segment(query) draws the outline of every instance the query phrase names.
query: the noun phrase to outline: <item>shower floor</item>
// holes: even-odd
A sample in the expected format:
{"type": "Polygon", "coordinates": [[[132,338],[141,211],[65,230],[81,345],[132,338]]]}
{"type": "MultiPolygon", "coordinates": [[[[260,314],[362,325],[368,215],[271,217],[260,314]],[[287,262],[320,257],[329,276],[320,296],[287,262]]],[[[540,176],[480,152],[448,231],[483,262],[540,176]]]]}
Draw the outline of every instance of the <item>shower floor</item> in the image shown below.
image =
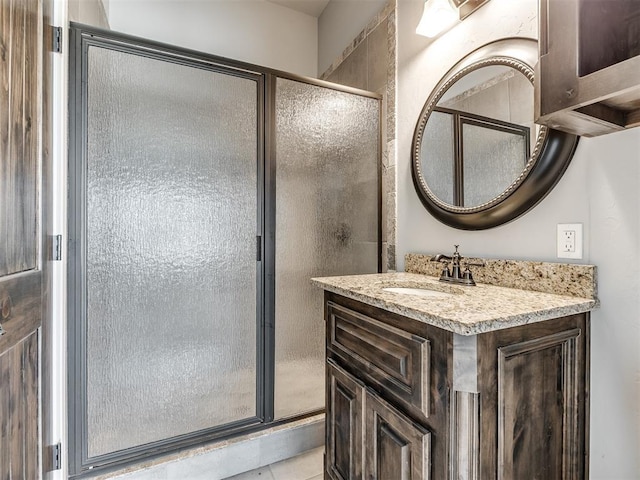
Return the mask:
{"type": "Polygon", "coordinates": [[[294,457],[254,470],[227,478],[226,480],[322,480],[323,476],[323,461],[324,447],[320,447],[294,457]]]}
{"type": "Polygon", "coordinates": [[[279,419],[317,410],[323,409],[325,404],[324,392],[325,388],[324,359],[320,362],[302,362],[298,361],[284,362],[279,362],[276,368],[276,387],[275,418],[279,419]]]}

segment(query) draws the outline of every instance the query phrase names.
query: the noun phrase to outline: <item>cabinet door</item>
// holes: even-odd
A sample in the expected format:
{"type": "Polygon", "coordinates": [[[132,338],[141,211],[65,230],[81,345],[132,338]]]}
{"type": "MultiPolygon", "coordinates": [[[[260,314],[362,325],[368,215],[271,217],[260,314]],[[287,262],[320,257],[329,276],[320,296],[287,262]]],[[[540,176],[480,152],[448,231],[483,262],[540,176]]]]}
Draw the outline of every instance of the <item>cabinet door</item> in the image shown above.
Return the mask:
{"type": "Polygon", "coordinates": [[[416,424],[371,392],[367,391],[365,397],[364,409],[365,423],[365,479],[370,480],[425,480],[430,478],[430,445],[431,441],[430,432],[416,424]]]}
{"type": "Polygon", "coordinates": [[[588,478],[589,358],[589,314],[579,314],[571,316],[487,333],[479,336],[478,344],[480,375],[478,382],[480,389],[480,464],[478,477],[484,480],[517,480],[521,479],[578,480],[588,478]]]}
{"type": "Polygon", "coordinates": [[[577,480],[584,477],[583,472],[584,432],[581,419],[584,415],[584,404],[580,399],[585,388],[581,385],[580,364],[584,362],[582,347],[581,329],[575,328],[535,339],[498,347],[498,480],[529,478],[543,478],[549,480],[577,480]]]}
{"type": "Polygon", "coordinates": [[[363,405],[365,393],[364,385],[332,362],[328,360],[327,367],[326,441],[326,470],[330,478],[338,480],[356,480],[362,478],[363,452],[363,405]]]}

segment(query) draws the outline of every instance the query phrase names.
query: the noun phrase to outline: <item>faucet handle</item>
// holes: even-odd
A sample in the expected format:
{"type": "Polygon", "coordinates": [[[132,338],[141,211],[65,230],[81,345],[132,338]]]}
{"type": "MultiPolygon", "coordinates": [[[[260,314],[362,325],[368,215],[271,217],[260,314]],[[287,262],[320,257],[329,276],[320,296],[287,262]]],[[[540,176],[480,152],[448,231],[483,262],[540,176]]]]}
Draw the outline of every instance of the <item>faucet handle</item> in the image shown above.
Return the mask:
{"type": "Polygon", "coordinates": [[[462,277],[462,283],[466,285],[470,285],[471,286],[476,285],[475,281],[474,281],[472,273],[469,267],[472,266],[479,266],[483,267],[486,265],[485,262],[480,263],[476,262],[472,262],[464,261],[464,269],[462,277]]]}
{"type": "Polygon", "coordinates": [[[470,262],[466,261],[464,262],[465,268],[469,269],[467,268],[470,266],[486,267],[486,263],[484,261],[480,262],[470,262]]]}
{"type": "Polygon", "coordinates": [[[449,263],[444,261],[442,263],[442,269],[440,277],[440,281],[450,281],[453,277],[451,272],[449,268],[449,263]]]}
{"type": "Polygon", "coordinates": [[[430,259],[431,262],[437,262],[448,263],[452,261],[452,257],[442,254],[433,255],[430,259]]]}
{"type": "Polygon", "coordinates": [[[443,254],[438,254],[431,257],[430,260],[432,262],[440,262],[442,265],[442,269],[440,277],[440,281],[449,281],[453,278],[451,272],[449,269],[449,265],[452,261],[452,257],[447,256],[443,254]]]}

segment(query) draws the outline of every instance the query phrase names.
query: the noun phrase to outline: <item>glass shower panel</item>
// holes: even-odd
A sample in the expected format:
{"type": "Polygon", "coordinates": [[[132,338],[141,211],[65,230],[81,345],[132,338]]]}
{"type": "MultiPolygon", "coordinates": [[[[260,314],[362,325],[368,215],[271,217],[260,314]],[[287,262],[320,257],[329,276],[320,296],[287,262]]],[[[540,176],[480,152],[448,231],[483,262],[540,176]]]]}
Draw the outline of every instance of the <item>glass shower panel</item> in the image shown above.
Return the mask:
{"type": "Polygon", "coordinates": [[[93,46],[88,51],[86,201],[86,405],[88,456],[92,457],[242,420],[256,416],[256,327],[257,286],[256,235],[258,228],[257,82],[252,79],[93,46]]]}
{"type": "Polygon", "coordinates": [[[276,84],[276,208],[275,399],[275,418],[281,418],[324,408],[324,346],[323,291],[311,285],[310,278],[317,276],[374,273],[378,270],[378,231],[379,100],[279,78],[276,84]]]}

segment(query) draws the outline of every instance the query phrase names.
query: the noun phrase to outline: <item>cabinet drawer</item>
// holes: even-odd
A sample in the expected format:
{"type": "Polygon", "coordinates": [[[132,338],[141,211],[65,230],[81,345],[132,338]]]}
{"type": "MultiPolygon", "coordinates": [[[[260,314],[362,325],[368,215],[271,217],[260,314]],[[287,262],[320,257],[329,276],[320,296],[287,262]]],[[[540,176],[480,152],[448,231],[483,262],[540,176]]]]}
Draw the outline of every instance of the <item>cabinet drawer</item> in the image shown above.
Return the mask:
{"type": "Polygon", "coordinates": [[[332,302],[327,302],[328,348],[358,370],[365,379],[382,389],[402,402],[410,405],[420,411],[425,417],[429,417],[430,353],[430,342],[426,339],[393,327],[332,302]]]}

